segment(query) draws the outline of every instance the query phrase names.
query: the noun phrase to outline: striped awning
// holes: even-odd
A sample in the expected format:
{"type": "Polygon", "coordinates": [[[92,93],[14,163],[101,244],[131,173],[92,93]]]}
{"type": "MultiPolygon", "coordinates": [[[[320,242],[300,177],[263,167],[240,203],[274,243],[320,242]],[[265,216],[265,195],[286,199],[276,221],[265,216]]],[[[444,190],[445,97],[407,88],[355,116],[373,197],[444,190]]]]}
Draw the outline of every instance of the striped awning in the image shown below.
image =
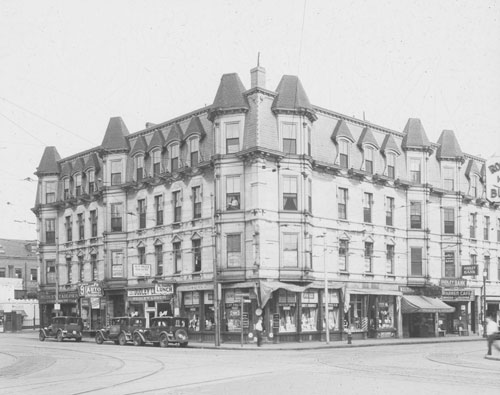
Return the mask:
{"type": "Polygon", "coordinates": [[[401,302],[401,309],[403,314],[416,313],[451,313],[455,311],[455,308],[446,304],[439,299],[418,295],[403,295],[401,302]]]}

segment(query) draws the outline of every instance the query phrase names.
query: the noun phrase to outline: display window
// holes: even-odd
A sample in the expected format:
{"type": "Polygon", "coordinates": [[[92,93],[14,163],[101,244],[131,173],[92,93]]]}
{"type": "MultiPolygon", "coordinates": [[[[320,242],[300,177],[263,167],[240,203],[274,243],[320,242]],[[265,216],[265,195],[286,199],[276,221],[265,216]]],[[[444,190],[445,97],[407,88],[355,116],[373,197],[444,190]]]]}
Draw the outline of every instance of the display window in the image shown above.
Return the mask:
{"type": "Polygon", "coordinates": [[[318,291],[306,291],[302,293],[301,318],[301,330],[304,332],[313,331],[317,331],[318,305],[318,291]]]}
{"type": "Polygon", "coordinates": [[[194,332],[200,331],[200,291],[193,291],[191,292],[183,292],[183,302],[185,314],[189,321],[189,330],[194,332]]]}
{"type": "Polygon", "coordinates": [[[226,327],[226,331],[240,332],[242,327],[241,318],[241,303],[237,298],[236,300],[235,294],[242,292],[238,289],[229,289],[225,291],[225,295],[224,302],[225,300],[224,309],[224,315],[226,327]]]}
{"type": "Polygon", "coordinates": [[[338,291],[334,290],[329,290],[328,305],[328,326],[330,331],[336,331],[340,330],[340,311],[339,296],[338,291]]]}
{"type": "Polygon", "coordinates": [[[349,310],[346,316],[347,320],[344,324],[345,327],[357,332],[366,331],[368,330],[368,322],[366,301],[367,297],[365,295],[361,295],[351,294],[350,297],[349,310]]]}
{"type": "Polygon", "coordinates": [[[297,321],[297,298],[295,293],[280,289],[279,291],[278,304],[280,319],[280,323],[279,332],[297,332],[297,327],[296,323],[297,321]]]}
{"type": "Polygon", "coordinates": [[[394,329],[395,325],[395,298],[392,296],[377,296],[378,319],[377,326],[380,329],[394,329]]]}
{"type": "Polygon", "coordinates": [[[213,297],[213,293],[214,292],[210,291],[204,293],[204,316],[205,322],[204,329],[209,331],[213,331],[215,329],[214,306],[213,297]]]}

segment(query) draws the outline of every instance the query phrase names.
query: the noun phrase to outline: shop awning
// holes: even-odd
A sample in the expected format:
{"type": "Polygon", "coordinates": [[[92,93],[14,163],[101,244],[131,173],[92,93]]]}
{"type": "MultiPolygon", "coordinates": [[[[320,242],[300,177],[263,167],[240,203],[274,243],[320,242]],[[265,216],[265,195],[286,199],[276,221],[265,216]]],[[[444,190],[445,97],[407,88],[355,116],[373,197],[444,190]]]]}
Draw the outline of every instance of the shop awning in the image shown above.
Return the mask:
{"type": "Polygon", "coordinates": [[[265,305],[270,298],[273,292],[278,289],[284,289],[291,292],[297,292],[302,293],[309,287],[305,286],[300,286],[288,283],[277,281],[260,281],[260,289],[261,307],[265,306],[265,305]]]}
{"type": "Polygon", "coordinates": [[[416,313],[451,313],[455,311],[455,308],[446,304],[439,299],[418,295],[403,295],[401,303],[401,309],[403,314],[416,313]]]}

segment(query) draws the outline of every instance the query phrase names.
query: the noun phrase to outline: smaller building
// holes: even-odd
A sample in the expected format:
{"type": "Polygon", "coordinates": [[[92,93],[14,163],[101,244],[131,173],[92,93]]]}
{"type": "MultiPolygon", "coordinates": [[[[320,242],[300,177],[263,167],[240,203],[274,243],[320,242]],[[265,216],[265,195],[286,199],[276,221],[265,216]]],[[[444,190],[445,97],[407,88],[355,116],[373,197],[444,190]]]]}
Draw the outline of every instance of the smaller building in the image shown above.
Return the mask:
{"type": "Polygon", "coordinates": [[[4,330],[17,330],[23,327],[33,327],[39,324],[38,291],[38,283],[39,271],[36,253],[36,241],[26,240],[0,239],[0,326],[4,330]]]}

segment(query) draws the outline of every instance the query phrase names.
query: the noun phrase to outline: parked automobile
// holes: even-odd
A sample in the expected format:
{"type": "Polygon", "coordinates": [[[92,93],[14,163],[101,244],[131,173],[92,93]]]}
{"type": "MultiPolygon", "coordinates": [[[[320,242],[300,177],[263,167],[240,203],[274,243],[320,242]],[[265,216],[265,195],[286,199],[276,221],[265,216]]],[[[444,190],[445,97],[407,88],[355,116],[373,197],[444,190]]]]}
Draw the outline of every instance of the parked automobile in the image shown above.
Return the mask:
{"type": "Polygon", "coordinates": [[[47,338],[54,338],[61,342],[65,339],[74,339],[79,343],[82,339],[83,322],[80,317],[59,316],[52,318],[50,325],[39,330],[39,340],[43,341],[47,338]]]}
{"type": "Polygon", "coordinates": [[[132,341],[133,332],[139,329],[145,328],[146,318],[140,317],[116,317],[110,319],[110,325],[107,327],[96,331],[95,340],[97,344],[101,344],[105,341],[112,341],[116,344],[124,345],[128,342],[132,341]]]}
{"type": "Polygon", "coordinates": [[[170,344],[177,344],[181,347],[187,347],[188,343],[188,335],[187,331],[188,325],[188,319],[179,317],[156,317],[151,320],[150,328],[143,328],[135,330],[133,334],[133,339],[134,345],[139,346],[149,343],[157,346],[166,347],[170,344]]]}

